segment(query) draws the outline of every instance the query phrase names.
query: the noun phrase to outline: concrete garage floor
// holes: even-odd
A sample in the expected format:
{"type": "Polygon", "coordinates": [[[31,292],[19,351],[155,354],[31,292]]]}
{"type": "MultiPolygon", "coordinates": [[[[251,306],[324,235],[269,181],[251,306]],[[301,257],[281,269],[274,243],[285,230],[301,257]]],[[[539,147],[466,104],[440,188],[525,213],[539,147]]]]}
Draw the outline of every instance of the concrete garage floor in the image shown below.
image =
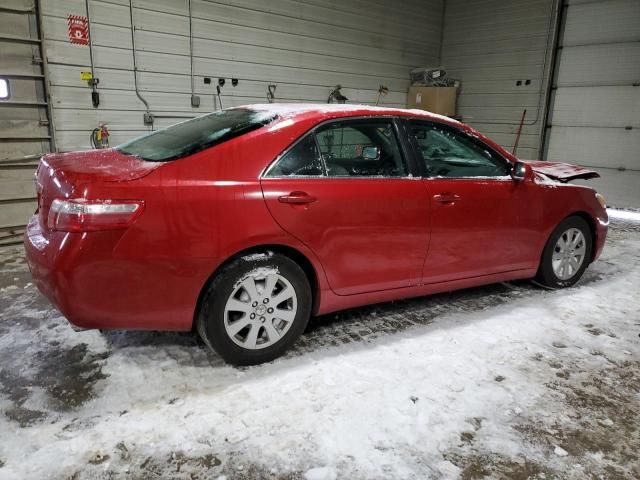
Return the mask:
{"type": "Polygon", "coordinates": [[[624,479],[640,477],[640,224],[614,222],[603,257],[590,268],[578,287],[563,291],[545,291],[521,281],[353,310],[315,320],[292,353],[269,365],[239,369],[226,366],[190,334],[130,332],[73,332],[63,318],[33,289],[19,248],[2,251],[0,262],[0,479],[43,479],[268,478],[347,479],[393,478],[624,479]]]}

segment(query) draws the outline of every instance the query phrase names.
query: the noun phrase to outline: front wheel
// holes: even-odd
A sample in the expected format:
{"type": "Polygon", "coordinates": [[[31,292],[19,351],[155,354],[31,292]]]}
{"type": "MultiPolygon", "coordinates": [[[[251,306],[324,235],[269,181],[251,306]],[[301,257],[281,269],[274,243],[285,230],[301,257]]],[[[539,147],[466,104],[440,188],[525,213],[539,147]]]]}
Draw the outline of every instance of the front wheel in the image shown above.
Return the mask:
{"type": "Polygon", "coordinates": [[[271,361],[284,353],[303,332],[309,320],[312,301],[311,290],[306,274],[293,260],[281,254],[266,253],[249,255],[236,259],[221,270],[208,287],[202,300],[197,322],[198,331],[203,340],[228,362],[237,365],[250,365],[271,361]]]}
{"type": "Polygon", "coordinates": [[[592,235],[588,224],[582,217],[572,216],[561,222],[552,233],[544,249],[540,266],[535,281],[548,288],[562,288],[572,286],[581,278],[589,263],[592,250],[592,235]]]}

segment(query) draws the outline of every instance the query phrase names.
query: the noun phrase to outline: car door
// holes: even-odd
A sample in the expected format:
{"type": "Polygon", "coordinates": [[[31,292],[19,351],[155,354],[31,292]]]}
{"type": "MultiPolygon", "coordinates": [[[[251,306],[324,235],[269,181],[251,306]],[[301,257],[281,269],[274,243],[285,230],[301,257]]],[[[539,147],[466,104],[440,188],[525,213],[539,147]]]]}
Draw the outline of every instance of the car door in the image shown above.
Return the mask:
{"type": "Polygon", "coordinates": [[[303,137],[275,161],[263,176],[261,183],[265,200],[272,215],[282,228],[312,249],[322,263],[331,289],[340,296],[405,287],[419,283],[429,240],[429,208],[424,187],[419,179],[412,175],[406,160],[408,155],[399,141],[397,126],[392,118],[343,119],[324,123],[303,137]]]}
{"type": "Polygon", "coordinates": [[[481,276],[502,272],[531,268],[531,255],[523,247],[527,233],[523,219],[523,213],[527,207],[522,204],[524,186],[510,177],[510,163],[478,139],[454,127],[436,122],[410,121],[409,127],[418,160],[421,164],[425,176],[423,181],[431,204],[431,240],[423,271],[423,283],[433,283],[481,276]]]}

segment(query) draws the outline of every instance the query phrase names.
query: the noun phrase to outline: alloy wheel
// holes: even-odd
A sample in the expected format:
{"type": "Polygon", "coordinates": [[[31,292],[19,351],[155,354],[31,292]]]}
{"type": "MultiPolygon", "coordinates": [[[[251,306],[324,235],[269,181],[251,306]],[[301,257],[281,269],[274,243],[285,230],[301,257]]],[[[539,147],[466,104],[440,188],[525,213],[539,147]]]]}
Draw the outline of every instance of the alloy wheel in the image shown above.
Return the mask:
{"type": "Polygon", "coordinates": [[[297,298],[295,290],[289,281],[274,269],[264,272],[252,272],[237,282],[225,305],[224,316],[225,331],[231,340],[242,348],[253,350],[266,348],[278,342],[287,332],[291,327],[295,319],[297,311],[297,298]]]}
{"type": "Polygon", "coordinates": [[[576,228],[570,228],[561,234],[557,241],[552,254],[552,269],[559,280],[569,280],[576,274],[584,262],[586,250],[586,240],[582,231],[576,228]]]}

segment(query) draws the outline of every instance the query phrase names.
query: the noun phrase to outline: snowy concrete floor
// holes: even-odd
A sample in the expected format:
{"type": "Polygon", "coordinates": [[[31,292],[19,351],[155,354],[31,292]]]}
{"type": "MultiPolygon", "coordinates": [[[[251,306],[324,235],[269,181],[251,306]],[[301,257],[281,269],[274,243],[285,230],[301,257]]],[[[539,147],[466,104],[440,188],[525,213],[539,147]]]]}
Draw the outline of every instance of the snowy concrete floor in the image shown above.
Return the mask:
{"type": "Polygon", "coordinates": [[[0,251],[0,479],[92,479],[219,478],[235,479],[508,478],[623,479],[640,477],[640,224],[614,223],[602,258],[590,267],[577,288],[548,292],[521,281],[357,309],[316,319],[291,353],[272,364],[240,369],[227,366],[190,334],[129,332],[73,332],[63,318],[33,289],[19,248],[0,251]]]}

